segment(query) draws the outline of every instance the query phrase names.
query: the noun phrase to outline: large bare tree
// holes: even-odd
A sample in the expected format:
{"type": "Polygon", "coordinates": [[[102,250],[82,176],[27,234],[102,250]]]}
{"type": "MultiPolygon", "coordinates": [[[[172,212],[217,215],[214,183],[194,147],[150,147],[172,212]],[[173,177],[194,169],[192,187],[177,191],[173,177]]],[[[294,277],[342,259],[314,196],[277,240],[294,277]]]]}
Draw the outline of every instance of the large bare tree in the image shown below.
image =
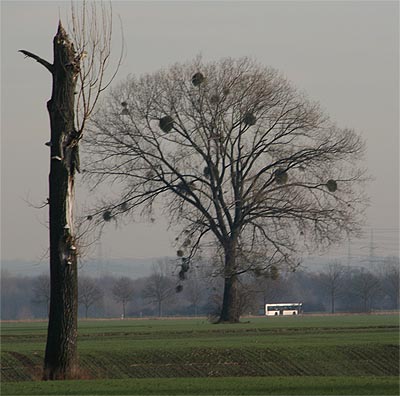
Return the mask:
{"type": "Polygon", "coordinates": [[[140,78],[130,77],[113,91],[101,111],[94,117],[88,141],[91,162],[87,170],[97,183],[112,182],[116,193],[90,214],[89,218],[108,221],[125,213],[141,210],[146,215],[161,206],[173,225],[181,227],[177,243],[177,255],[182,258],[182,272],[187,271],[189,260],[203,246],[216,246],[223,259],[223,275],[225,282],[220,322],[236,322],[240,319],[236,302],[239,275],[251,270],[258,274],[285,266],[295,267],[301,253],[316,246],[325,247],[358,230],[365,202],[360,186],[364,171],[358,167],[364,150],[363,140],[352,130],[339,128],[321,110],[318,104],[310,101],[274,69],[262,66],[247,58],[222,60],[214,63],[205,63],[199,58],[185,64],[177,64],[169,68],[140,78]]]}
{"type": "Polygon", "coordinates": [[[71,36],[69,36],[60,21],[53,42],[53,59],[52,63],[29,51],[20,50],[26,57],[34,59],[51,73],[52,81],[52,95],[47,104],[50,120],[50,139],[46,144],[50,150],[49,196],[48,200],[49,212],[50,256],[50,286],[51,292],[48,331],[44,367],[44,379],[66,379],[75,377],[78,373],[77,364],[77,312],[78,304],[77,261],[79,253],[79,246],[75,229],[74,214],[74,195],[75,173],[80,171],[79,146],[85,126],[97,103],[100,95],[107,87],[118,69],[122,55],[116,63],[110,75],[106,72],[110,65],[112,22],[111,8],[100,5],[100,12],[95,3],[87,4],[83,1],[77,10],[72,3],[71,14],[71,36]]]}

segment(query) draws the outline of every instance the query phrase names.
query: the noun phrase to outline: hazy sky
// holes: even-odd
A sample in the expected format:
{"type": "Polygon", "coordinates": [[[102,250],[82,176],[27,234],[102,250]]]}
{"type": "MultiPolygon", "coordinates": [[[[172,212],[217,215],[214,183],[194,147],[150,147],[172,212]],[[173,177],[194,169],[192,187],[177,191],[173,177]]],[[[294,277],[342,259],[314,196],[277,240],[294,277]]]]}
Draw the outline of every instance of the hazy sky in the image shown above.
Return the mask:
{"type": "MultiPolygon", "coordinates": [[[[367,187],[371,202],[366,221],[366,240],[353,243],[354,251],[369,243],[369,229],[373,229],[376,254],[395,255],[398,251],[399,207],[399,3],[395,1],[330,1],[189,2],[112,1],[114,16],[122,19],[127,51],[127,56],[116,80],[123,79],[126,75],[151,72],[176,62],[189,60],[201,53],[206,61],[225,57],[251,56],[263,64],[275,67],[312,99],[320,101],[323,108],[340,126],[353,128],[363,136],[367,143],[366,164],[375,180],[367,187]]],[[[18,49],[26,49],[52,62],[52,39],[56,32],[59,16],[65,22],[69,7],[67,2],[1,1],[1,256],[3,260],[22,259],[37,261],[46,253],[48,238],[46,226],[48,208],[36,210],[29,204],[40,205],[48,195],[49,150],[44,144],[49,138],[49,125],[46,103],[51,94],[51,76],[42,66],[18,53],[18,49]]],[[[150,257],[175,254],[171,243],[175,234],[167,230],[164,221],[153,224],[134,224],[119,227],[109,226],[102,238],[100,253],[109,257],[150,257]]],[[[114,32],[117,46],[119,42],[119,30],[116,17],[114,32]]],[[[344,254],[345,245],[330,254],[344,254]]],[[[80,192],[79,200],[85,201],[85,192],[80,192]]]]}

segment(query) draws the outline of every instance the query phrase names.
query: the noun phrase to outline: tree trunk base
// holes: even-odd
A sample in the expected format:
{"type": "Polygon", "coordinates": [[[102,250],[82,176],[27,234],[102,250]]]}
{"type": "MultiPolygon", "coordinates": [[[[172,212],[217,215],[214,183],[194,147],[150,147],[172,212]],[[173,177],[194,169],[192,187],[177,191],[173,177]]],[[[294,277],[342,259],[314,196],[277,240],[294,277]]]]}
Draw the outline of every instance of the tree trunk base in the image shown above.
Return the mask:
{"type": "Polygon", "coordinates": [[[42,380],[44,381],[61,380],[68,380],[81,379],[81,373],[78,367],[77,366],[66,370],[62,369],[57,369],[45,368],[43,372],[42,380]]]}
{"type": "Polygon", "coordinates": [[[227,320],[220,319],[214,323],[217,324],[237,324],[244,323],[242,322],[238,319],[231,320],[227,320]]]}

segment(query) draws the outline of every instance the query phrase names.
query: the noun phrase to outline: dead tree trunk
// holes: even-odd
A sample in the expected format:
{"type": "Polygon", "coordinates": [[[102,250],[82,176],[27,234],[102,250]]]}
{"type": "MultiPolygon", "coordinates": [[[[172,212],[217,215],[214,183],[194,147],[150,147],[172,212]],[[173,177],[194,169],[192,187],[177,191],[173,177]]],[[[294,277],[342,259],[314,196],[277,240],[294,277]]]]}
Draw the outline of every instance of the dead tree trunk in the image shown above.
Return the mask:
{"type": "Polygon", "coordinates": [[[50,148],[49,203],[50,257],[50,305],[48,329],[43,378],[48,380],[75,378],[77,369],[77,312],[78,308],[77,295],[77,253],[74,234],[73,206],[74,202],[74,174],[79,168],[78,146],[81,133],[75,130],[75,103],[74,96],[79,68],[79,63],[72,43],[60,22],[53,42],[54,60],[52,64],[27,51],[20,51],[25,55],[36,60],[50,71],[52,75],[52,95],[47,105],[50,118],[51,138],[47,144],[50,148]]]}

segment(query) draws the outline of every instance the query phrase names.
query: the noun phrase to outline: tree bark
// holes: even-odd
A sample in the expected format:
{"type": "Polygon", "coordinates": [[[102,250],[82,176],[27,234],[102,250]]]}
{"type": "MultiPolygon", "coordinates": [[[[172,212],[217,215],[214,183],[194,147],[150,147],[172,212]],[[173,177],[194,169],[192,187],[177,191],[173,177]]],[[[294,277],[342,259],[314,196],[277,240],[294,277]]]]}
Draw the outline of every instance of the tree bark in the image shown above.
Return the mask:
{"type": "Polygon", "coordinates": [[[238,323],[240,319],[240,314],[238,304],[238,277],[235,271],[236,258],[235,251],[236,244],[231,242],[225,249],[225,269],[224,290],[221,313],[218,323],[238,323]]]}
{"type": "Polygon", "coordinates": [[[240,319],[240,314],[237,305],[237,288],[238,280],[236,275],[235,275],[225,279],[224,287],[223,302],[221,312],[219,320],[219,323],[238,323],[240,319]]]}
{"type": "Polygon", "coordinates": [[[74,127],[74,95],[79,64],[75,63],[75,53],[73,45],[62,26],[60,21],[57,33],[53,40],[54,60],[52,67],[53,86],[51,99],[47,103],[50,120],[51,131],[50,150],[49,201],[50,263],[50,286],[51,290],[49,319],[43,378],[47,380],[68,379],[76,377],[77,369],[77,313],[78,309],[77,266],[77,254],[73,226],[74,174],[79,165],[77,161],[79,134],[74,127]]]}

